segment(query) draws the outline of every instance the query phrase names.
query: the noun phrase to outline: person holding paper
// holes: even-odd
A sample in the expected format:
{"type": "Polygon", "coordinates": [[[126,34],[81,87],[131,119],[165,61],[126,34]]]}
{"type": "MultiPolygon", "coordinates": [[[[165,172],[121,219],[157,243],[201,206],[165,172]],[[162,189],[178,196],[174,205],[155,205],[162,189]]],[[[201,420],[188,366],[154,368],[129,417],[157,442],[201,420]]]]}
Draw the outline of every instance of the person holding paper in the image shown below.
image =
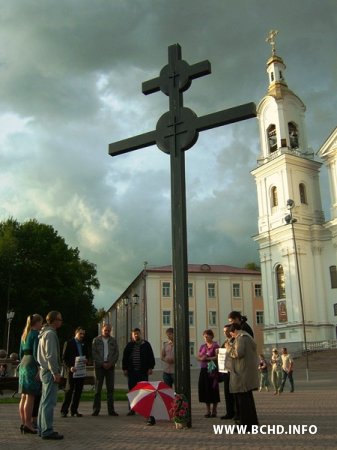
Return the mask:
{"type": "Polygon", "coordinates": [[[85,335],[85,331],[82,327],[78,327],[75,331],[75,336],[65,343],[63,354],[63,361],[67,371],[67,389],[66,389],[64,401],[61,408],[61,416],[66,418],[70,407],[71,416],[82,417],[82,414],[78,412],[78,408],[84,384],[84,378],[86,374],[85,368],[87,361],[88,351],[86,343],[84,341],[85,335]]]}
{"type": "MultiPolygon", "coordinates": [[[[230,371],[228,367],[229,363],[224,365],[223,371],[224,385],[224,392],[226,408],[226,415],[221,416],[221,420],[229,420],[234,418],[235,414],[235,402],[234,395],[230,391],[230,371]]],[[[232,344],[234,340],[230,335],[229,330],[230,324],[224,325],[224,332],[225,340],[221,348],[226,352],[226,344],[232,344]]]]}

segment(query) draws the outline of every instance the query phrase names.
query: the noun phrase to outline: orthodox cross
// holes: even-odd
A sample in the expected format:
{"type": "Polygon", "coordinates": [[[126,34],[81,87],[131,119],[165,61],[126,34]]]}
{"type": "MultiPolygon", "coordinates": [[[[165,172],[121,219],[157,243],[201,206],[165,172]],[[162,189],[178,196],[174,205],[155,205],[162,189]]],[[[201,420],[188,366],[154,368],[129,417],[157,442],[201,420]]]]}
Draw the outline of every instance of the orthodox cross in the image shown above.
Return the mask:
{"type": "Polygon", "coordinates": [[[275,55],[276,50],[275,47],[275,38],[278,33],[278,30],[270,30],[270,31],[266,39],[266,42],[270,43],[270,44],[272,48],[272,55],[275,55]]]}
{"type": "MultiPolygon", "coordinates": [[[[169,97],[169,111],[163,114],[158,121],[155,130],[114,143],[109,145],[109,155],[114,156],[156,144],[161,150],[170,155],[171,173],[171,204],[172,238],[173,302],[175,333],[174,337],[175,355],[175,389],[177,393],[185,395],[191,405],[188,306],[188,275],[187,252],[186,211],[185,167],[184,151],[192,147],[197,140],[199,131],[205,130],[251,118],[256,117],[256,107],[254,103],[249,103],[229,109],[199,117],[190,109],[183,106],[183,92],[187,90],[194,79],[211,73],[211,66],[208,60],[191,65],[181,59],[181,48],[179,43],[168,47],[168,64],[163,67],[159,76],[142,84],[142,92],[146,95],[156,92],[160,90],[169,97]]],[[[190,421],[187,426],[192,426],[190,421]]]]}

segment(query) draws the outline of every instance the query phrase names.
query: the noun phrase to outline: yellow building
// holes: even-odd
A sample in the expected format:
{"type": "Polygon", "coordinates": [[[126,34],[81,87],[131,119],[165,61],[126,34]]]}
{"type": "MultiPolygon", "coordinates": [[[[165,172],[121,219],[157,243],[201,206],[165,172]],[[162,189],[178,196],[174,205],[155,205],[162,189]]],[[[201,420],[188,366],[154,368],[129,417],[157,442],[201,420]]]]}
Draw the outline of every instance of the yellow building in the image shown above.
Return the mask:
{"type": "MultiPolygon", "coordinates": [[[[212,329],[214,333],[216,342],[223,343],[223,326],[227,321],[228,313],[233,310],[239,311],[248,318],[248,322],[253,329],[259,352],[263,347],[263,327],[264,319],[261,275],[259,271],[223,265],[195,264],[188,264],[189,323],[189,337],[191,361],[192,366],[197,364],[194,357],[203,341],[202,333],[206,329],[212,329]]],[[[109,309],[105,320],[111,324],[121,352],[130,338],[131,329],[135,327],[140,328],[144,336],[152,345],[156,360],[160,360],[160,353],[163,343],[166,339],[165,331],[168,327],[173,327],[172,266],[165,266],[151,268],[145,267],[109,309]]]]}

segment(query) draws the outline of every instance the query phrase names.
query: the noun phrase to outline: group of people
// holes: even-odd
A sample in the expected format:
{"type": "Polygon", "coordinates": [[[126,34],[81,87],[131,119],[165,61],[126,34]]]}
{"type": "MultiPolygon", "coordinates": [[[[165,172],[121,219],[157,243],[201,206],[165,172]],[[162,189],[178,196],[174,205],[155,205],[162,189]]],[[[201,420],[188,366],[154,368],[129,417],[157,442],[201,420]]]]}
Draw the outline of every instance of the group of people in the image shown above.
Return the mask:
{"type": "MultiPolygon", "coordinates": [[[[47,316],[45,325],[42,317],[38,314],[34,314],[28,317],[21,339],[20,348],[19,381],[19,391],[21,395],[19,410],[21,421],[20,431],[24,434],[38,434],[42,439],[57,440],[63,439],[63,435],[53,430],[54,409],[57,401],[57,393],[61,382],[66,378],[66,386],[64,399],[61,409],[61,417],[66,418],[69,412],[74,417],[83,417],[78,409],[84,382],[84,375],[80,373],[78,361],[85,365],[88,361],[88,348],[85,342],[85,331],[81,326],[76,329],[73,338],[66,342],[61,355],[57,330],[62,326],[62,314],[57,311],[50,311],[47,316]]],[[[106,385],[108,414],[112,416],[119,416],[114,407],[114,390],[115,366],[119,356],[119,350],[115,338],[111,336],[111,328],[110,324],[104,324],[101,329],[101,334],[92,341],[92,357],[94,365],[95,381],[95,391],[92,416],[98,416],[101,408],[101,394],[104,381],[106,385]]],[[[155,359],[151,345],[143,339],[139,327],[132,330],[131,340],[126,346],[123,353],[122,365],[123,373],[128,379],[128,386],[130,390],[140,381],[147,381],[155,365],[155,359]]],[[[169,357],[163,354],[163,359],[167,358],[167,365],[173,365],[173,347],[169,357]]],[[[173,375],[168,366],[167,376],[171,375],[173,380],[173,375]]],[[[127,415],[135,414],[131,409],[127,415]]]]}
{"type": "MultiPolygon", "coordinates": [[[[79,373],[78,361],[85,365],[88,361],[88,347],[85,341],[85,331],[81,326],[75,330],[74,337],[65,343],[61,354],[57,330],[62,324],[62,314],[56,310],[47,314],[45,325],[39,313],[29,316],[21,338],[19,374],[19,389],[21,396],[19,409],[21,420],[21,433],[38,434],[44,439],[61,440],[64,436],[53,430],[53,420],[59,386],[62,380],[67,379],[64,399],[61,409],[61,417],[66,418],[69,412],[74,417],[83,417],[78,410],[84,383],[84,375],[79,373]]],[[[219,383],[223,381],[226,410],[226,414],[221,419],[234,419],[237,424],[246,425],[248,431],[254,425],[258,425],[258,421],[253,394],[254,389],[269,389],[268,364],[262,354],[258,363],[253,332],[245,317],[235,310],[228,315],[228,323],[224,327],[225,339],[221,347],[214,340],[214,332],[209,329],[203,332],[204,344],[200,347],[197,358],[200,362],[200,372],[198,384],[199,401],[206,404],[205,418],[217,417],[217,407],[220,400],[219,383]],[[224,367],[219,373],[218,360],[220,351],[224,358],[224,367]]],[[[103,324],[100,335],[92,341],[92,356],[95,378],[95,391],[92,416],[98,416],[101,409],[101,392],[105,380],[107,394],[107,408],[109,416],[119,416],[114,407],[115,366],[119,356],[119,349],[115,338],[111,336],[111,325],[103,324]]],[[[155,366],[155,360],[151,344],[143,338],[139,328],[133,328],[131,338],[124,349],[122,359],[122,370],[128,381],[129,391],[140,381],[147,381],[155,366]]],[[[282,393],[287,378],[289,378],[292,393],[295,389],[292,375],[293,360],[284,347],[281,355],[274,348],[270,362],[272,369],[272,380],[276,394],[282,393]]],[[[167,339],[160,352],[163,363],[163,381],[172,388],[174,381],[174,330],[170,328],[166,331],[167,339]]],[[[127,415],[135,415],[130,407],[127,415]]]]}
{"type": "Polygon", "coordinates": [[[206,418],[217,417],[217,406],[220,401],[219,382],[223,381],[226,409],[226,414],[220,419],[234,419],[236,424],[246,425],[248,432],[253,425],[258,425],[258,420],[252,391],[257,389],[259,385],[258,378],[256,344],[253,338],[253,332],[247,321],[246,317],[241,315],[238,311],[232,311],[228,316],[228,323],[224,327],[225,340],[222,346],[225,358],[224,368],[220,374],[218,370],[218,356],[220,347],[218,343],[213,341],[214,335],[212,330],[205,330],[203,334],[205,342],[199,349],[198,358],[201,367],[198,387],[199,401],[206,404],[206,418]]]}
{"type": "Polygon", "coordinates": [[[271,365],[271,379],[274,389],[274,395],[278,395],[283,392],[285,384],[287,379],[289,379],[290,387],[290,392],[294,392],[294,387],[293,372],[294,364],[293,360],[291,356],[288,352],[287,348],[283,347],[281,355],[275,347],[272,351],[272,355],[269,364],[263,354],[259,354],[260,360],[258,367],[260,374],[260,384],[259,391],[265,390],[269,391],[269,385],[268,366],[271,365]]]}

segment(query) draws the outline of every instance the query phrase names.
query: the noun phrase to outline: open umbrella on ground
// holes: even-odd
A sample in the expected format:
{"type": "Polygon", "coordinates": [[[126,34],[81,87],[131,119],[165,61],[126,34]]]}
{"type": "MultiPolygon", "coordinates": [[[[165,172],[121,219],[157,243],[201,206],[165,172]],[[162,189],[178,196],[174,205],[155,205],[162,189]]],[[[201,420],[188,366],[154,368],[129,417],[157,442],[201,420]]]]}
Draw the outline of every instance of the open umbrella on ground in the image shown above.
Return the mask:
{"type": "Polygon", "coordinates": [[[131,409],[146,417],[152,416],[159,420],[171,420],[170,413],[175,395],[173,389],[163,382],[161,381],[144,381],[136,383],[138,384],[127,394],[130,404],[131,409]]]}

